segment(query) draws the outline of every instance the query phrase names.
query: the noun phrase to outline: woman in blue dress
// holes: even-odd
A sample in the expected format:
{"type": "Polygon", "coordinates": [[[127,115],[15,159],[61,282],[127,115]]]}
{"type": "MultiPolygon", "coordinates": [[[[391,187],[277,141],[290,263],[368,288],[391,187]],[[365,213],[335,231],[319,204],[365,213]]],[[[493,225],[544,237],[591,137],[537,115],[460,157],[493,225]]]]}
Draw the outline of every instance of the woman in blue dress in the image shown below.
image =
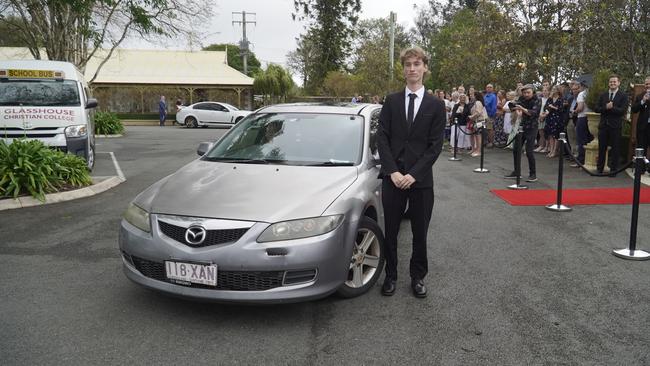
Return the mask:
{"type": "Polygon", "coordinates": [[[562,119],[563,103],[559,86],[554,86],[551,91],[551,95],[546,102],[543,112],[546,114],[544,132],[549,142],[549,152],[547,157],[552,158],[558,154],[557,150],[559,146],[557,142],[560,133],[563,129],[562,119]]]}

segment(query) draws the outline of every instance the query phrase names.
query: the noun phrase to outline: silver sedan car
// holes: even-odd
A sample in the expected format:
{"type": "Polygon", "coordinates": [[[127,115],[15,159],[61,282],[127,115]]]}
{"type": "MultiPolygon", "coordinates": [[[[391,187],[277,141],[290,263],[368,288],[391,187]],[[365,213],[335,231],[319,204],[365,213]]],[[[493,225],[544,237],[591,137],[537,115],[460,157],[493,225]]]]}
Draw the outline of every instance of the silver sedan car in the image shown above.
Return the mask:
{"type": "Polygon", "coordinates": [[[241,110],[227,103],[215,102],[199,102],[183,108],[176,113],[176,122],[189,128],[216,126],[227,126],[232,125],[238,122],[252,112],[241,110]]]}
{"type": "Polygon", "coordinates": [[[383,216],[375,134],[381,106],[364,104],[288,104],[262,108],[244,119],[214,144],[202,143],[197,151],[201,157],[152,185],[136,197],[125,212],[120,229],[119,242],[126,276],[140,285],[170,294],[191,298],[221,301],[269,303],[302,301],[324,297],[336,292],[345,298],[363,294],[375,284],[383,269],[383,216]]]}

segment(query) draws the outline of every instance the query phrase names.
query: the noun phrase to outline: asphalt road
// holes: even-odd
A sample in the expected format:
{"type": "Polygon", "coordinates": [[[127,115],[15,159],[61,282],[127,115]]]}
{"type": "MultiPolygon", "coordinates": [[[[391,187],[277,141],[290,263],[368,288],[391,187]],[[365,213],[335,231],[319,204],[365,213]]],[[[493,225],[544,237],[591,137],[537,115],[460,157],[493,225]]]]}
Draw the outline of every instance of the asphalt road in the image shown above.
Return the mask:
{"type": "MultiPolygon", "coordinates": [[[[576,206],[570,213],[554,213],[539,207],[510,207],[488,191],[511,184],[500,177],[511,170],[510,151],[489,150],[485,158],[489,174],[472,173],[479,160],[465,156],[463,162],[449,162],[445,152],[434,168],[436,200],[429,235],[430,272],[426,280],[430,296],[419,300],[410,295],[408,273],[410,230],[405,220],[400,237],[400,277],[396,296],[382,298],[378,287],[362,297],[346,300],[333,297],[308,303],[267,306],[246,306],[191,302],[148,291],[128,281],[123,274],[117,243],[119,218],[131,199],[144,188],[195,158],[198,142],[219,138],[226,130],[143,127],[129,127],[124,138],[99,140],[98,152],[114,152],[128,181],[100,195],[69,202],[0,212],[0,365],[185,364],[275,364],[550,365],[650,365],[650,262],[624,261],[611,255],[611,249],[628,246],[631,206],[576,206]]],[[[631,186],[630,178],[591,178],[575,169],[566,171],[565,182],[569,187],[631,186]]],[[[538,156],[538,188],[555,187],[555,163],[538,156]]],[[[638,247],[650,251],[650,207],[644,204],[640,209],[638,247]]],[[[108,154],[99,154],[95,175],[113,175],[108,154]]]]}

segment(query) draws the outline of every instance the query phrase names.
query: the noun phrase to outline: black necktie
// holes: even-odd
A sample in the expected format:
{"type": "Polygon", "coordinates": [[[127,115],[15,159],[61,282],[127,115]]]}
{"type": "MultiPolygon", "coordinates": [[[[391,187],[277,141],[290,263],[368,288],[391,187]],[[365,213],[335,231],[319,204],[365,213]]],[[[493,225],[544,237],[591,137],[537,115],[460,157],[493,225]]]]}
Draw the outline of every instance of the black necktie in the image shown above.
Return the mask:
{"type": "Polygon", "coordinates": [[[409,99],[407,121],[408,126],[411,127],[413,123],[414,119],[414,101],[417,96],[415,93],[410,93],[409,95],[408,93],[409,99]]]}
{"type": "Polygon", "coordinates": [[[614,96],[614,95],[615,94],[610,92],[609,97],[609,101],[612,101],[614,96]]]}

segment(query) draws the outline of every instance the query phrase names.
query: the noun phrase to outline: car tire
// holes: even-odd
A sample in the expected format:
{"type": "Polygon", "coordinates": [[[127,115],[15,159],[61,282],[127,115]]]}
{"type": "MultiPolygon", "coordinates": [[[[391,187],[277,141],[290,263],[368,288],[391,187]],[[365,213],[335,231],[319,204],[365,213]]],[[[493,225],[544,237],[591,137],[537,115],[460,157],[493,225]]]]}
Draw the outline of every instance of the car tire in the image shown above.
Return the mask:
{"type": "Polygon", "coordinates": [[[87,169],[90,173],[93,169],[95,164],[96,155],[95,152],[95,148],[94,146],[90,146],[89,150],[88,148],[86,159],[87,159],[87,169]]]}
{"type": "Polygon", "coordinates": [[[383,271],[385,261],[384,252],[384,237],[380,227],[375,221],[367,217],[363,217],[360,221],[350,259],[348,274],[346,280],[337,291],[338,295],[344,298],[352,298],[363,294],[373,287],[383,271]]]}
{"type": "Polygon", "coordinates": [[[198,123],[195,117],[190,116],[185,119],[185,124],[187,128],[196,128],[198,127],[198,123]]]}

